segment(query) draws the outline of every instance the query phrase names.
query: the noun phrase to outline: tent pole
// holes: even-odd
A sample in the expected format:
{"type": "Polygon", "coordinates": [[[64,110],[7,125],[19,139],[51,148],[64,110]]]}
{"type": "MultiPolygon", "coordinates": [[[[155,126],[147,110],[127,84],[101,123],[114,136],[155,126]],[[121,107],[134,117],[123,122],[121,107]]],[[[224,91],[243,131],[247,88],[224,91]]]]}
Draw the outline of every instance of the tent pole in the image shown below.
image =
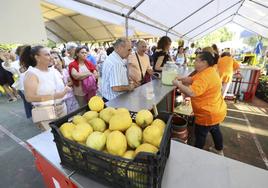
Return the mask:
{"type": "Polygon", "coordinates": [[[212,0],[208,2],[201,7],[196,10],[189,15],[184,18],[174,25],[172,27],[168,28],[168,30],[166,32],[166,36],[168,34],[171,29],[172,29],[186,20],[201,10],[216,0],[212,0]]]}
{"type": "Polygon", "coordinates": [[[265,5],[261,3],[257,2],[253,0],[249,0],[249,1],[254,3],[265,8],[268,8],[268,6],[265,5]]]}
{"type": "Polygon", "coordinates": [[[129,35],[128,30],[128,19],[131,14],[136,10],[136,8],[140,6],[145,0],[140,0],[135,6],[130,9],[126,16],[125,22],[126,36],[127,40],[128,38],[128,33],[129,35]]]}
{"type": "MultiPolygon", "coordinates": [[[[208,34],[212,33],[212,32],[216,31],[218,29],[226,25],[227,24],[232,22],[232,20],[229,21],[223,25],[224,25],[213,30],[205,35],[203,36],[209,35],[208,34]]],[[[197,35],[189,40],[192,40],[201,34],[197,35]]],[[[206,31],[207,31],[208,29],[206,31]]],[[[202,34],[202,33],[201,33],[202,34]]]]}
{"type": "Polygon", "coordinates": [[[62,40],[63,42],[67,42],[67,40],[66,40],[59,35],[48,27],[46,25],[45,28],[46,29],[58,38],[62,40]]]}
{"type": "MultiPolygon", "coordinates": [[[[260,34],[250,29],[249,29],[246,27],[234,21],[231,21],[235,24],[236,24],[241,27],[244,28],[244,29],[256,34],[256,35],[260,35],[260,34]]],[[[261,36],[262,36],[262,35],[261,34],[261,36]]]]}
{"type": "Polygon", "coordinates": [[[231,15],[230,15],[227,17],[226,17],[215,24],[204,30],[196,35],[189,40],[193,40],[191,39],[195,38],[201,34],[207,31],[217,25],[221,23],[225,20],[226,20],[231,17],[235,15],[233,14],[231,15]]]}
{"type": "Polygon", "coordinates": [[[217,17],[225,12],[229,10],[235,6],[242,2],[242,0],[241,0],[237,2],[225,9],[216,15],[202,23],[191,30],[190,30],[181,36],[183,37],[195,30],[207,23],[211,21],[213,19],[217,17]]]}
{"type": "Polygon", "coordinates": [[[125,33],[126,31],[125,35],[126,33],[126,39],[128,39],[128,17],[126,17],[125,20],[125,33]]]}
{"type": "Polygon", "coordinates": [[[263,27],[267,29],[268,29],[268,27],[260,23],[256,22],[256,21],[244,16],[240,14],[237,14],[237,16],[239,16],[254,23],[263,27]]]}
{"type": "MultiPolygon", "coordinates": [[[[72,1],[78,2],[82,4],[90,6],[95,8],[98,9],[111,13],[116,15],[121,16],[125,18],[126,16],[125,14],[112,10],[102,6],[100,6],[96,4],[92,3],[88,1],[82,0],[74,0],[72,1]]],[[[159,27],[155,25],[151,24],[139,19],[137,19],[134,17],[129,16],[128,19],[134,20],[135,21],[146,25],[157,29],[162,31],[166,32],[166,29],[159,27]]],[[[175,35],[173,36],[179,36],[178,34],[171,32],[168,33],[175,35]]]]}

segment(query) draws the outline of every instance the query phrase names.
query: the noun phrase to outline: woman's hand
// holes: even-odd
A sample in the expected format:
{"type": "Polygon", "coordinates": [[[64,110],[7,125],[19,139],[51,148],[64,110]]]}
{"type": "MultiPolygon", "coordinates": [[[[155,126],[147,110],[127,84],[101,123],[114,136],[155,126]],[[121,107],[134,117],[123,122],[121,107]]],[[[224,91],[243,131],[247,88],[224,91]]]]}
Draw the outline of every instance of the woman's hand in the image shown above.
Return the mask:
{"type": "Polygon", "coordinates": [[[53,100],[58,99],[62,99],[68,92],[72,91],[72,88],[68,86],[65,86],[64,90],[61,92],[57,93],[53,95],[53,100]]]}
{"type": "Polygon", "coordinates": [[[186,77],[178,76],[176,76],[175,80],[176,78],[176,80],[180,81],[186,77]]]}
{"type": "Polygon", "coordinates": [[[135,89],[135,85],[134,82],[130,82],[128,87],[128,91],[133,91],[135,89]]]}
{"type": "Polygon", "coordinates": [[[172,82],[174,86],[178,87],[179,89],[180,85],[182,85],[182,82],[175,78],[172,82]]]}
{"type": "Polygon", "coordinates": [[[149,68],[151,69],[147,69],[147,73],[150,75],[154,74],[153,73],[153,69],[149,68]]]}
{"type": "Polygon", "coordinates": [[[72,91],[72,88],[68,86],[65,86],[63,93],[64,91],[64,95],[67,94],[67,93],[72,91]]]}
{"type": "Polygon", "coordinates": [[[176,79],[175,78],[172,82],[174,86],[175,86],[179,89],[181,93],[183,93],[187,96],[192,97],[196,96],[195,95],[190,87],[187,86],[182,83],[183,82],[176,79]]]}
{"type": "Polygon", "coordinates": [[[99,74],[95,69],[93,73],[93,74],[96,80],[97,78],[98,80],[99,74]]]}
{"type": "Polygon", "coordinates": [[[6,62],[6,57],[5,57],[3,52],[0,52],[0,59],[5,62],[6,62]]]}
{"type": "Polygon", "coordinates": [[[186,78],[182,78],[181,80],[184,85],[191,85],[193,83],[193,79],[190,77],[184,77],[186,78]]]}

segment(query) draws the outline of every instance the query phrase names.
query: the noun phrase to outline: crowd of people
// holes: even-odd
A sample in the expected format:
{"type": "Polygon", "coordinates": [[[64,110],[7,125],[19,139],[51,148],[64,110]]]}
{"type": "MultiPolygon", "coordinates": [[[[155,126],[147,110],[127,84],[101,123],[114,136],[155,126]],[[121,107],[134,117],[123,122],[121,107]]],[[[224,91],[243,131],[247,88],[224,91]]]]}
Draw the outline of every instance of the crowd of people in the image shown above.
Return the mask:
{"type": "Polygon", "coordinates": [[[215,143],[215,147],[218,152],[222,152],[223,146],[222,136],[220,131],[219,124],[223,120],[226,115],[226,105],[224,101],[224,97],[230,84],[234,71],[238,70],[239,66],[237,62],[232,58],[229,52],[220,53],[215,44],[210,47],[195,49],[194,44],[185,48],[181,45],[175,49],[171,49],[171,39],[166,36],[162,36],[158,42],[156,47],[148,48],[147,43],[143,40],[137,41],[134,46],[127,38],[120,38],[116,40],[112,47],[106,49],[102,48],[96,49],[91,52],[87,45],[80,46],[70,41],[62,51],[57,48],[50,49],[43,46],[20,46],[14,54],[1,51],[0,56],[1,61],[0,66],[0,83],[3,87],[7,95],[9,101],[14,101],[21,97],[23,101],[27,118],[31,118],[42,129],[49,129],[48,123],[53,119],[63,116],[87,104],[88,100],[93,96],[100,95],[105,102],[111,100],[125,92],[132,91],[137,87],[151,80],[154,73],[161,73],[163,67],[169,60],[180,66],[188,66],[189,58],[193,53],[196,57],[194,65],[195,69],[188,77],[177,77],[173,82],[180,92],[191,98],[193,110],[195,115],[196,133],[196,147],[203,148],[208,131],[211,132],[215,143]],[[54,112],[52,116],[45,113],[54,112]],[[14,80],[14,75],[16,75],[16,83],[14,80]]]}

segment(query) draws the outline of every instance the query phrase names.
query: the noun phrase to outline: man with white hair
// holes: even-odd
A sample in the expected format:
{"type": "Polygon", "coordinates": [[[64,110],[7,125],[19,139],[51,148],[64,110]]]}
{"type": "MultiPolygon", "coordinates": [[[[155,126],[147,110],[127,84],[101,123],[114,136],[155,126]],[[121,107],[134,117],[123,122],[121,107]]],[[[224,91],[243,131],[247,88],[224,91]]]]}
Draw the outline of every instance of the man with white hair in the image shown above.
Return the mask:
{"type": "Polygon", "coordinates": [[[77,48],[77,44],[73,42],[68,42],[66,46],[66,51],[67,49],[68,56],[67,56],[63,58],[64,60],[65,65],[67,68],[69,64],[74,61],[75,49],[77,48]]]}
{"type": "Polygon", "coordinates": [[[146,54],[147,50],[147,45],[145,41],[143,40],[139,40],[136,44],[136,52],[135,52],[129,56],[128,70],[129,72],[129,79],[134,82],[135,87],[137,87],[141,85],[142,84],[146,83],[147,79],[146,81],[145,75],[146,73],[150,75],[152,75],[153,71],[151,66],[150,65],[150,60],[148,55],[146,54]]]}
{"type": "Polygon", "coordinates": [[[122,94],[127,91],[131,91],[135,88],[133,83],[129,83],[127,69],[127,65],[125,60],[123,59],[127,59],[131,52],[131,45],[130,41],[124,38],[120,38],[118,39],[117,39],[113,46],[114,46],[114,52],[107,57],[103,65],[102,75],[101,90],[102,95],[105,101],[106,102],[122,94]]]}

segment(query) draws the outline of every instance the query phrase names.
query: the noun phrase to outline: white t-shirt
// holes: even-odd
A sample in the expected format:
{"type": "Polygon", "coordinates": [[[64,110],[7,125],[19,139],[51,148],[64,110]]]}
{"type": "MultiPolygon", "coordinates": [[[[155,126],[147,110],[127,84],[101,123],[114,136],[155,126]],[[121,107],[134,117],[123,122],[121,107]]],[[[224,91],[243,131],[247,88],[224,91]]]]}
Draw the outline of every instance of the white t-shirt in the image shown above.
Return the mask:
{"type": "MultiPolygon", "coordinates": [[[[33,67],[29,67],[29,68],[26,72],[25,76],[26,78],[28,74],[33,74],[36,76],[37,76],[39,84],[38,83],[37,94],[40,95],[53,95],[58,92],[62,92],[64,89],[64,84],[62,79],[55,68],[49,68],[48,71],[42,71],[38,69],[33,67]]],[[[56,101],[51,100],[43,102],[32,102],[33,105],[49,105],[54,104],[54,102],[58,103],[62,101],[62,99],[61,99],[54,100],[56,101]]]]}
{"type": "Polygon", "coordinates": [[[17,81],[16,79],[12,86],[13,87],[17,89],[18,90],[23,90],[23,84],[21,86],[21,83],[23,83],[23,79],[22,81],[21,78],[21,74],[19,70],[20,69],[20,65],[19,60],[16,60],[16,61],[9,63],[8,66],[5,66],[5,62],[2,62],[2,67],[6,70],[10,72],[14,75],[18,76],[18,77],[17,81]]]}

